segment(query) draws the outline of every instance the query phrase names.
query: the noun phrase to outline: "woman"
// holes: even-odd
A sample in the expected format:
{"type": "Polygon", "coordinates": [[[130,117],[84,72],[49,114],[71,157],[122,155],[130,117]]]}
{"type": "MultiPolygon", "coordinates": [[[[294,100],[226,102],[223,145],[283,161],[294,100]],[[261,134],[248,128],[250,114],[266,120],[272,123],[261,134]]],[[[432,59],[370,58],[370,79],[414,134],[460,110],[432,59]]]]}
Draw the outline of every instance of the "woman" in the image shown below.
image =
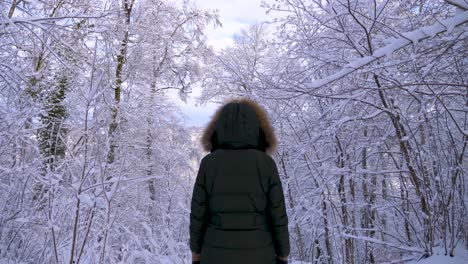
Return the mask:
{"type": "Polygon", "coordinates": [[[201,141],[205,150],[210,152],[201,161],[192,196],[190,220],[190,245],[193,263],[210,264],[263,264],[286,263],[290,248],[287,216],[282,186],[274,160],[269,156],[276,146],[276,138],[272,127],[264,110],[256,102],[246,99],[229,101],[217,111],[203,133],[201,141]]]}

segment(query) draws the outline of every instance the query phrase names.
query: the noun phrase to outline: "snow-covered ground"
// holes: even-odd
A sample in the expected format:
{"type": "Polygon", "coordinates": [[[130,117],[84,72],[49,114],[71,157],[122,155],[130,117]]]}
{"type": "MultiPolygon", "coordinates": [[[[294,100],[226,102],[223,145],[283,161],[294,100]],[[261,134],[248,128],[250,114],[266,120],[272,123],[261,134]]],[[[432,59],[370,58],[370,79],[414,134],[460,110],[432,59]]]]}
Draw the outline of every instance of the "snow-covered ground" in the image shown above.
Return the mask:
{"type": "MultiPolygon", "coordinates": [[[[438,248],[434,249],[434,255],[428,258],[417,261],[406,262],[390,261],[384,264],[396,263],[401,264],[468,264],[468,250],[464,249],[462,245],[460,245],[456,248],[454,257],[444,255],[444,248],[438,248]]],[[[149,256],[141,255],[136,253],[135,257],[130,262],[130,263],[153,264],[182,264],[191,263],[191,260],[182,258],[179,256],[172,256],[174,257],[167,256],[163,258],[159,258],[157,261],[149,256]]],[[[0,258],[0,264],[30,264],[26,262],[15,263],[10,260],[0,258]]],[[[294,260],[290,260],[288,264],[313,264],[309,262],[298,261],[294,260]]],[[[128,263],[128,261],[124,263],[128,263]]]]}
{"type": "MultiPolygon", "coordinates": [[[[455,256],[453,257],[448,256],[444,255],[444,251],[443,248],[436,248],[434,251],[434,255],[428,258],[417,261],[405,262],[398,262],[392,261],[387,263],[410,264],[468,264],[468,250],[462,248],[462,246],[458,246],[455,251],[455,256]]],[[[312,264],[308,262],[294,261],[290,261],[289,264],[312,264]]]]}
{"type": "Polygon", "coordinates": [[[436,248],[434,251],[434,255],[428,258],[417,261],[414,261],[410,263],[413,264],[464,264],[468,264],[468,250],[464,249],[462,245],[459,245],[455,250],[454,254],[454,258],[444,254],[444,249],[442,248],[436,248]]]}

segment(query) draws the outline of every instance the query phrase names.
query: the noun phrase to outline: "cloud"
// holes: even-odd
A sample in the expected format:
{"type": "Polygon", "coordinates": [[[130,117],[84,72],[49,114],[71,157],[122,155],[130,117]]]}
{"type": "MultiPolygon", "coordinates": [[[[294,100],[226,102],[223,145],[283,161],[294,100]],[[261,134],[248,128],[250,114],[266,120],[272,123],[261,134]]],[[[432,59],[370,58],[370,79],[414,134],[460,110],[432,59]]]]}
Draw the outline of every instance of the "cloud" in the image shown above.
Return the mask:
{"type": "Polygon", "coordinates": [[[257,21],[265,19],[265,10],[261,6],[261,0],[232,0],[228,1],[212,0],[198,0],[196,3],[200,8],[205,9],[218,9],[220,12],[221,19],[226,22],[237,21],[246,21],[251,23],[255,23],[257,21]]]}
{"type": "Polygon", "coordinates": [[[198,0],[196,3],[199,8],[204,9],[218,10],[220,15],[220,20],[223,26],[216,28],[208,28],[207,32],[208,42],[215,50],[219,50],[232,44],[232,38],[234,34],[239,32],[244,28],[246,28],[250,25],[267,19],[266,10],[261,7],[261,0],[233,0],[229,1],[215,0],[198,0]]]}

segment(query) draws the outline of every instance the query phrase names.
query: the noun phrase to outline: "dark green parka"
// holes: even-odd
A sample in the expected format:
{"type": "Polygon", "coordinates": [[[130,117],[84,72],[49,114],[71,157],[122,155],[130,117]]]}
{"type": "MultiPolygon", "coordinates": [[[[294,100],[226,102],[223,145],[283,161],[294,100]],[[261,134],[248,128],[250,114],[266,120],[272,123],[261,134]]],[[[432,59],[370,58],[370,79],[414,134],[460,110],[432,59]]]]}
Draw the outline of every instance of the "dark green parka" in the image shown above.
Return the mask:
{"type": "Polygon", "coordinates": [[[264,110],[256,102],[245,99],[229,101],[217,111],[202,135],[202,143],[206,151],[212,152],[202,159],[194,187],[191,205],[190,224],[190,247],[193,253],[201,253],[201,264],[275,264],[275,255],[284,257],[289,255],[290,245],[289,240],[288,223],[282,186],[274,160],[268,155],[276,146],[276,139],[272,127],[264,110]]]}

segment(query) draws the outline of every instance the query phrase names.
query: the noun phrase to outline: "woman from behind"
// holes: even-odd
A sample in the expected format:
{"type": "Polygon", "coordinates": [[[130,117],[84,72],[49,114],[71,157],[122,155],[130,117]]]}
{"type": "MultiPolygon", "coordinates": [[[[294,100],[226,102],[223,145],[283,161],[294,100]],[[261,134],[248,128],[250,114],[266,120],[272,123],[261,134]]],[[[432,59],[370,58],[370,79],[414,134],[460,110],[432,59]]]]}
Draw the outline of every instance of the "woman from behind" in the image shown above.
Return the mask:
{"type": "Polygon", "coordinates": [[[283,189],[275,162],[269,155],[273,152],[276,146],[276,137],[266,113],[256,102],[248,99],[231,100],[218,109],[202,134],[202,144],[205,150],[210,152],[201,161],[192,195],[190,221],[190,245],[193,263],[210,264],[265,264],[286,263],[290,248],[288,226],[283,189]]]}

